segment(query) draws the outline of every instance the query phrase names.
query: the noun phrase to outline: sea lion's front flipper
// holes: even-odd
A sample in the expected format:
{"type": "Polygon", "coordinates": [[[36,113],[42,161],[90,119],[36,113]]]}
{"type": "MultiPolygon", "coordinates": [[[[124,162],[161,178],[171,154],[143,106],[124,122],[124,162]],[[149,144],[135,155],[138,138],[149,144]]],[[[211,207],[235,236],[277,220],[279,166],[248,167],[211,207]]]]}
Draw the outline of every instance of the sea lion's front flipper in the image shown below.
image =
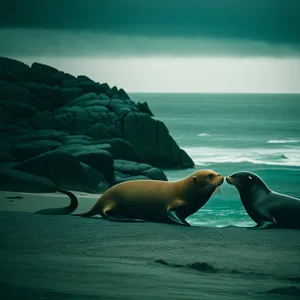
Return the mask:
{"type": "Polygon", "coordinates": [[[167,214],[169,219],[173,221],[174,223],[185,226],[191,226],[187,221],[180,219],[180,218],[177,214],[175,210],[168,210],[167,214]]]}
{"type": "Polygon", "coordinates": [[[117,215],[113,213],[114,211],[114,206],[112,206],[112,208],[104,210],[102,214],[101,214],[103,219],[110,220],[110,221],[127,222],[146,222],[146,220],[131,218],[120,216],[117,215]]]}
{"type": "Polygon", "coordinates": [[[112,216],[108,215],[104,215],[103,217],[102,215],[102,218],[108,220],[112,221],[125,222],[147,222],[146,220],[130,218],[120,217],[112,216]]]}
{"type": "Polygon", "coordinates": [[[273,229],[278,227],[273,223],[268,221],[262,221],[262,222],[253,227],[248,227],[247,229],[254,230],[269,229],[273,229]]]}

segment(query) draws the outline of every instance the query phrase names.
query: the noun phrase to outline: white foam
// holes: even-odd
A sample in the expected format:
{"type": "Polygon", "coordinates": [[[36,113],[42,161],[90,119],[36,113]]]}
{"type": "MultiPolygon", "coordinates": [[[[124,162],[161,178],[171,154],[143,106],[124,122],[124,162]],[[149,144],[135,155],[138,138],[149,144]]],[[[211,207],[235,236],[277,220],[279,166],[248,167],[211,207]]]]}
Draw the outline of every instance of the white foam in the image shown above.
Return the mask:
{"type": "Polygon", "coordinates": [[[201,137],[205,137],[212,136],[210,134],[206,133],[201,133],[197,135],[201,137]]]}
{"type": "Polygon", "coordinates": [[[278,144],[293,143],[299,143],[300,141],[300,140],[290,139],[286,140],[271,140],[267,141],[267,143],[274,144],[278,144]]]}
{"type": "Polygon", "coordinates": [[[254,164],[270,165],[285,166],[300,166],[300,148],[267,149],[257,148],[225,148],[195,147],[193,148],[184,148],[185,151],[191,156],[194,161],[196,165],[201,165],[206,166],[212,163],[242,163],[246,162],[254,164]]]}

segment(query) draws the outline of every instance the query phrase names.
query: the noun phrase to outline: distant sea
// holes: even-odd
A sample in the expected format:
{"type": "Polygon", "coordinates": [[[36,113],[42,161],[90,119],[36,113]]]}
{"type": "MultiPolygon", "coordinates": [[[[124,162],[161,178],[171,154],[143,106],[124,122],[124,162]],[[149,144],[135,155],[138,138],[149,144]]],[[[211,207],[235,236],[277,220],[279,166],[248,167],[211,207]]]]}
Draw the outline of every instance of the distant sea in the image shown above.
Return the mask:
{"type": "MultiPolygon", "coordinates": [[[[286,94],[151,94],[135,94],[130,94],[132,100],[142,102],[147,101],[156,119],[163,121],[174,139],[193,159],[197,169],[212,169],[225,176],[237,171],[248,170],[256,173],[263,178],[270,188],[276,191],[300,198],[300,95],[286,94]]],[[[254,225],[241,203],[238,193],[234,187],[224,183],[221,189],[221,194],[215,194],[204,207],[187,219],[192,225],[223,226],[229,225],[246,226],[254,225]]],[[[164,170],[169,180],[176,180],[182,178],[196,170],[192,169],[185,170],[164,170]]]]}

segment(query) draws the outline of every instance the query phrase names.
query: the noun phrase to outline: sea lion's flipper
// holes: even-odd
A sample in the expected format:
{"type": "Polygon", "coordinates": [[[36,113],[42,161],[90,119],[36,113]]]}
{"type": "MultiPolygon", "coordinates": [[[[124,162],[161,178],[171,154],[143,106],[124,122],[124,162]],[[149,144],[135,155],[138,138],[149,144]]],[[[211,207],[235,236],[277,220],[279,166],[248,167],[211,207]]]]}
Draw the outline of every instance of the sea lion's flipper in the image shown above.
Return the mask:
{"type": "Polygon", "coordinates": [[[175,210],[168,210],[167,214],[169,219],[173,221],[174,223],[185,226],[191,226],[187,221],[183,219],[184,220],[180,219],[180,218],[177,214],[175,210]]]}
{"type": "Polygon", "coordinates": [[[253,227],[249,227],[246,229],[254,230],[269,229],[273,229],[278,227],[273,223],[269,221],[263,221],[261,222],[255,226],[253,227]]]}
{"type": "Polygon", "coordinates": [[[70,214],[74,211],[75,211],[78,205],[78,201],[77,198],[72,192],[64,190],[57,190],[61,193],[63,193],[70,197],[70,202],[69,206],[61,208],[53,208],[43,209],[35,212],[36,214],[51,215],[66,215],[70,214]]]}
{"type": "Polygon", "coordinates": [[[115,202],[109,202],[100,214],[102,217],[104,219],[112,221],[123,222],[146,222],[146,220],[139,219],[127,217],[125,216],[120,216],[116,208],[115,202]]]}
{"type": "Polygon", "coordinates": [[[102,217],[102,218],[107,220],[121,222],[147,222],[146,220],[130,218],[120,217],[113,216],[107,215],[103,216],[102,217]]]}

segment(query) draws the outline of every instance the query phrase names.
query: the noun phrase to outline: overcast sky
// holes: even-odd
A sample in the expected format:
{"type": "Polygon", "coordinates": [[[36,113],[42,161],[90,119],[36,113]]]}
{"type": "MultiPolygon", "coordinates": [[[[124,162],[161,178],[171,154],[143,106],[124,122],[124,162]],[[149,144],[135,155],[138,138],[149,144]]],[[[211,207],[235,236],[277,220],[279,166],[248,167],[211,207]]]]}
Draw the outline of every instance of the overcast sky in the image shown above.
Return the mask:
{"type": "Polygon", "coordinates": [[[35,61],[49,64],[75,75],[85,74],[97,81],[104,82],[121,87],[128,91],[163,92],[251,92],[300,93],[300,17],[300,0],[212,0],[204,1],[154,0],[150,1],[134,0],[55,0],[49,1],[25,0],[2,0],[0,6],[0,55],[19,59],[29,64],[35,61]]]}

